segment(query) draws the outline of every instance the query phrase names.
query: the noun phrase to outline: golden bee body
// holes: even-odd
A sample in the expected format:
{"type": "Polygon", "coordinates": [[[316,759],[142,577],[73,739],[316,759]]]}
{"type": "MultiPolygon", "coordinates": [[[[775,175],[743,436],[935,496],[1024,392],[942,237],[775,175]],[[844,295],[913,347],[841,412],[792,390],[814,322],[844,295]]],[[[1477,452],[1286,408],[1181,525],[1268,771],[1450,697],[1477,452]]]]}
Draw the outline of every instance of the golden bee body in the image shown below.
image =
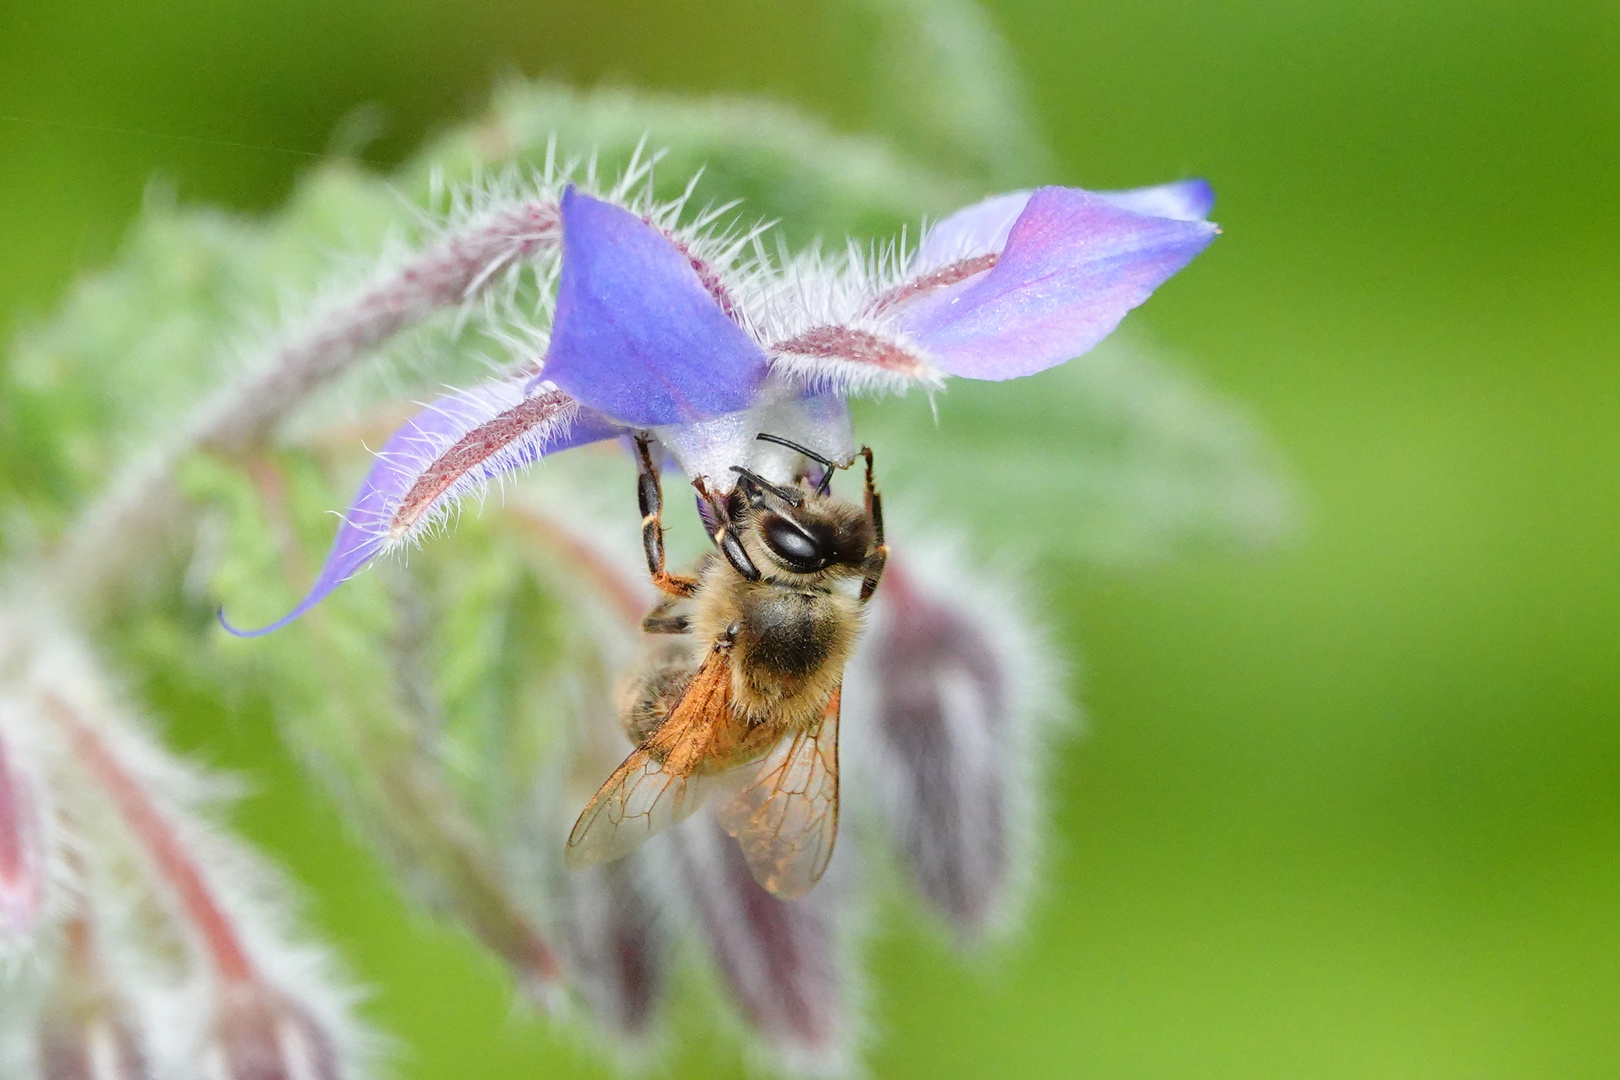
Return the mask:
{"type": "Polygon", "coordinates": [[[830,468],[816,485],[801,477],[794,486],[777,486],[739,468],[739,484],[723,500],[698,485],[710,508],[715,551],[705,556],[694,578],[677,577],[664,570],[659,491],[650,456],[642,444],[644,537],[652,579],[670,595],[643,622],[648,633],[671,636],[653,646],[624,689],[624,725],[636,748],[594,796],[569,836],[569,864],[579,866],[622,856],[655,833],[692,813],[714,788],[724,788],[717,819],[737,838],[757,881],[780,897],[792,898],[809,890],[830,861],[837,821],[837,726],[842,674],[860,633],[863,606],[876,587],[887,555],[868,450],[866,505],[861,508],[830,495],[830,468]]]}

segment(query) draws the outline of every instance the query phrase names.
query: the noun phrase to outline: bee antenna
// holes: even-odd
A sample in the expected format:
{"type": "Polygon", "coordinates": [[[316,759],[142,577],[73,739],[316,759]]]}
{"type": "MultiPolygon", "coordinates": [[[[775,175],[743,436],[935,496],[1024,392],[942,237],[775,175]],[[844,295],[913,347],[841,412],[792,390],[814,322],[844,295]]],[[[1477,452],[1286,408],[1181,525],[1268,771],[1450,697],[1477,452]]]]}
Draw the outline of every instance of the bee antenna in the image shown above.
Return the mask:
{"type": "Polygon", "coordinates": [[[737,473],[742,481],[758,489],[768,492],[789,505],[797,507],[803,504],[803,494],[795,489],[781,487],[767,481],[755,473],[739,466],[732,466],[731,471],[737,473]]]}
{"type": "Polygon", "coordinates": [[[797,452],[829,469],[833,469],[848,466],[839,466],[827,458],[799,444],[782,437],[762,432],[756,436],[757,441],[762,441],[782,446],[797,452]]]}

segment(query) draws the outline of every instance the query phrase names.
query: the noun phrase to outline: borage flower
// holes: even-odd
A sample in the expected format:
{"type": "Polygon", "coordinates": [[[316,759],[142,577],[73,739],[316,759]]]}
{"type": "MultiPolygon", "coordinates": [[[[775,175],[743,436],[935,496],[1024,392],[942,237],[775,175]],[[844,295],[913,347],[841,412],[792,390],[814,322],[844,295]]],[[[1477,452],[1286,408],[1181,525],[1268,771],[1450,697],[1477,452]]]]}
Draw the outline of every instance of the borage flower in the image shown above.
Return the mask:
{"type": "Polygon", "coordinates": [[[732,244],[724,266],[705,257],[705,240],[569,186],[560,199],[562,267],[548,345],[538,366],[434,401],[389,439],[362,485],[314,586],[287,616],[242,636],[265,634],[300,616],[378,555],[417,541],[465,497],[492,479],[555,452],[620,435],[647,432],[688,476],[730,490],[733,465],[785,481],[801,460],[755,438],[768,431],[836,460],[849,460],[854,448],[844,401],[858,394],[942,386],[947,375],[994,381],[1037,373],[1088,351],[1210,242],[1219,230],[1205,219],[1214,197],[1201,180],[1103,193],[1054,187],[993,197],[935,223],[911,257],[869,261],[853,248],[842,267],[814,254],[778,268],[732,244]]]}
{"type": "MultiPolygon", "coordinates": [[[[676,468],[717,498],[697,503],[709,526],[744,472],[753,484],[814,487],[815,461],[852,462],[856,448],[847,402],[854,395],[939,389],[950,376],[996,381],[1036,373],[1087,351],[1214,238],[1208,186],[1195,181],[1103,194],[1057,187],[992,197],[926,229],[916,251],[769,259],[760,248],[673,227],[673,216],[566,188],[557,203],[562,267],[544,348],[496,380],[434,400],[382,447],[312,588],[288,615],[243,637],[269,632],[302,615],[377,556],[415,542],[489,481],[558,451],[617,437],[646,446],[648,462],[676,468]]],[[[899,543],[873,600],[871,626],[850,660],[843,687],[852,807],[869,818],[891,842],[865,851],[841,844],[822,886],[801,900],[776,887],[706,811],[677,827],[672,841],[566,879],[560,906],[567,974],[602,1022],[632,1035],[645,1031],[657,1009],[675,926],[704,941],[743,1018],[784,1062],[820,1072],[848,1061],[849,917],[860,905],[860,869],[892,848],[925,904],[967,941],[1005,920],[1029,867],[1039,722],[1053,713],[1055,676],[1039,633],[1005,590],[982,596],[983,574],[948,556],[899,543]]],[[[616,596],[636,596],[638,584],[600,557],[581,578],[613,579],[616,596]]],[[[590,561],[589,538],[576,520],[552,523],[578,540],[570,550],[590,561]]]]}

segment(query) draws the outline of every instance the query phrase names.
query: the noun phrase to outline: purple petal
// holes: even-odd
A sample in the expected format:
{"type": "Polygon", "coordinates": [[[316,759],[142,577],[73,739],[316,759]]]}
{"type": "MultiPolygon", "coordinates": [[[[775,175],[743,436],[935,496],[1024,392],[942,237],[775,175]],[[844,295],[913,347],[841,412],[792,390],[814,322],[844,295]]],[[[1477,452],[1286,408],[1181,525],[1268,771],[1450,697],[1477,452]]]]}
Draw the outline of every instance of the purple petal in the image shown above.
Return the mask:
{"type": "Polygon", "coordinates": [[[742,410],[753,402],[767,371],[766,356],[722,308],[723,292],[712,272],[678,248],[664,233],[624,209],[568,189],[562,198],[563,256],[555,319],[542,376],[599,411],[638,428],[683,423],[742,410]]]}
{"type": "Polygon", "coordinates": [[[1155,186],[1124,190],[1095,192],[1097,196],[1118,207],[1139,214],[1185,221],[1198,221],[1207,218],[1215,203],[1215,192],[1206,180],[1196,178],[1155,186]]]}
{"type": "Polygon", "coordinates": [[[642,856],[639,852],[621,860],[568,875],[563,914],[571,981],[589,1003],[599,1021],[609,1029],[632,1036],[646,1033],[652,1025],[665,980],[668,946],[655,905],[636,878],[636,865],[642,856]]]}
{"type": "Polygon", "coordinates": [[[9,757],[5,739],[0,732],[0,936],[26,931],[39,913],[44,895],[42,846],[39,818],[31,786],[9,757]]]}
{"type": "Polygon", "coordinates": [[[274,631],[300,617],[379,554],[408,542],[463,496],[490,479],[526,465],[545,455],[618,435],[623,429],[555,388],[528,393],[523,381],[503,380],[437,399],[393,434],[385,444],[345,516],[322,569],[311,589],[291,612],[267,626],[248,631],[236,629],[219,616],[226,630],[239,637],[254,637],[274,631]]]}
{"type": "Polygon", "coordinates": [[[914,300],[899,312],[900,325],[942,370],[965,377],[998,380],[1036,373],[1087,351],[1112,332],[1124,315],[1207,246],[1218,230],[1213,224],[1149,217],[1123,210],[1093,193],[1049,186],[1035,191],[1013,225],[994,268],[957,286],[914,300]]]}
{"type": "Polygon", "coordinates": [[[825,881],[810,896],[794,901],[781,901],[756,883],[736,842],[707,814],[701,814],[674,833],[681,880],[719,968],[744,1016],[771,1048],[785,1057],[830,1062],[842,1055],[846,1033],[844,992],[850,981],[837,931],[836,906],[847,899],[833,882],[825,881]]]}
{"type": "Polygon", "coordinates": [[[960,260],[988,253],[999,252],[1005,247],[1009,232],[1030,199],[1032,192],[1020,191],[994,196],[959,210],[932,226],[926,234],[910,267],[912,274],[927,273],[960,260]]]}

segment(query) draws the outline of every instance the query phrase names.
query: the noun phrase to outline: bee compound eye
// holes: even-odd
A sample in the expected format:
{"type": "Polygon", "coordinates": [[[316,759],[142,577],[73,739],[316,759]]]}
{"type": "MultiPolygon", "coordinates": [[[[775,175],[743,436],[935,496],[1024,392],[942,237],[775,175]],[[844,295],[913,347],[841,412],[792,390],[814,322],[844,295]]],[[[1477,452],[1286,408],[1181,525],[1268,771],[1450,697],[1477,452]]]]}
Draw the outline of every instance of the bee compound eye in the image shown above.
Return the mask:
{"type": "Polygon", "coordinates": [[[797,523],[781,515],[767,513],[761,520],[762,538],[772,554],[791,570],[803,573],[812,572],[826,567],[832,558],[830,547],[825,538],[819,537],[797,523]]]}

